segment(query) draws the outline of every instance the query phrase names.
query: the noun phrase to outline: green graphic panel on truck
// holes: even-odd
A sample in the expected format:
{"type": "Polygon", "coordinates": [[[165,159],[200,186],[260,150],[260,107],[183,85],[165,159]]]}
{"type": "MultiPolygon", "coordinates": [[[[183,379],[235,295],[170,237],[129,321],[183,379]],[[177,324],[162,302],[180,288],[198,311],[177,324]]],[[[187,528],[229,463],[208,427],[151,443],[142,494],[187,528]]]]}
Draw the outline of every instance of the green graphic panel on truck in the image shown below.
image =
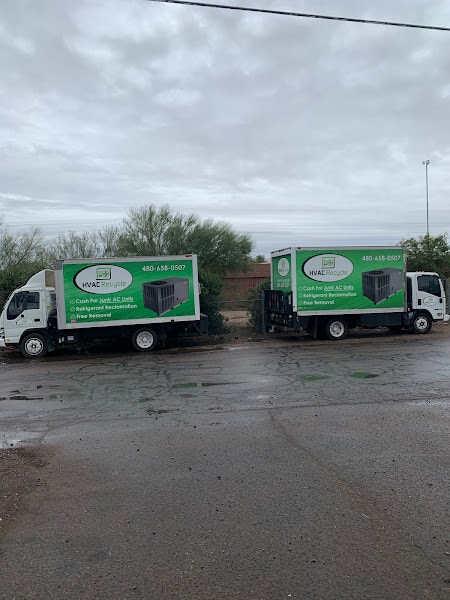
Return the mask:
{"type": "Polygon", "coordinates": [[[187,316],[195,314],[193,267],[191,260],[136,261],[111,263],[73,264],[62,264],[66,318],[66,324],[90,323],[94,326],[100,322],[108,322],[165,317],[187,316]]]}
{"type": "Polygon", "coordinates": [[[291,257],[290,253],[282,256],[272,257],[272,276],[273,284],[272,289],[287,292],[292,291],[292,280],[291,257]]]}
{"type": "Polygon", "coordinates": [[[405,263],[403,250],[399,248],[375,249],[359,248],[361,249],[327,249],[323,251],[319,249],[297,250],[296,258],[297,280],[297,311],[330,311],[392,309],[403,309],[405,297],[405,263]]]}

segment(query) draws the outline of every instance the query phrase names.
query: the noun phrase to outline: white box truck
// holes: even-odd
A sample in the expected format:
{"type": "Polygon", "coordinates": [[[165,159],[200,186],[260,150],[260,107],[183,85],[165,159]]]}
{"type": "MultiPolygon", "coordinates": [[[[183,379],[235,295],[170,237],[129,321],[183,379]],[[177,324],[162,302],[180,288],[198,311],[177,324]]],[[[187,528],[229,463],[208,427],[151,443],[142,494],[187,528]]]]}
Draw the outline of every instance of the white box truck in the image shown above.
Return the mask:
{"type": "Polygon", "coordinates": [[[435,321],[448,321],[445,281],[435,272],[407,272],[405,251],[400,247],[294,247],[271,252],[271,289],[264,292],[264,316],[266,330],[279,326],[295,330],[305,329],[314,337],[327,337],[332,340],[344,339],[349,329],[357,327],[372,328],[383,326],[393,329],[408,329],[416,333],[428,333],[435,321]]]}
{"type": "Polygon", "coordinates": [[[179,256],[84,259],[58,260],[54,270],[45,269],[36,274],[22,287],[13,291],[6,302],[0,317],[0,347],[17,347],[25,357],[39,357],[63,344],[113,337],[129,338],[137,351],[150,351],[168,336],[190,333],[207,334],[207,317],[200,314],[198,272],[196,255],[188,254],[179,256]]]}

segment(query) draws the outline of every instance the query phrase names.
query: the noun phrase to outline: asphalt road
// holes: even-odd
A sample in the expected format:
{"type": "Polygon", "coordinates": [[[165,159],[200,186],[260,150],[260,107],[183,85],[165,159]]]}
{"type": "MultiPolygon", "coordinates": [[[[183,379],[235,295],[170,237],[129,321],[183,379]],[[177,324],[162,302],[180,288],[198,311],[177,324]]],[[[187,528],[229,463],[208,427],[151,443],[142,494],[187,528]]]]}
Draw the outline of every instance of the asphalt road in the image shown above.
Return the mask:
{"type": "Polygon", "coordinates": [[[431,334],[425,336],[369,336],[337,342],[283,340],[276,343],[239,343],[218,348],[170,350],[148,355],[111,353],[103,356],[50,356],[39,361],[17,360],[0,364],[0,440],[4,447],[25,443],[41,447],[47,464],[39,469],[39,484],[25,497],[20,516],[0,539],[0,598],[46,600],[85,599],[206,599],[399,600],[450,599],[449,366],[450,338],[431,334]]]}

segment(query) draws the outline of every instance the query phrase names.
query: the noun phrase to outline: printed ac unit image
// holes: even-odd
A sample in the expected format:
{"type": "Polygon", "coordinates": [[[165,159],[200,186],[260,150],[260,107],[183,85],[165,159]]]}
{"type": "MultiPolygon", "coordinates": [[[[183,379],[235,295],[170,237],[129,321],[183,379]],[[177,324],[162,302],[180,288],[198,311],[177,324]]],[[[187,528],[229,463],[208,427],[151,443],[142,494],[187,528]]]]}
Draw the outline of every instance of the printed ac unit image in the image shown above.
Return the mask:
{"type": "Polygon", "coordinates": [[[403,285],[403,272],[401,269],[393,268],[385,268],[380,270],[374,270],[362,273],[362,292],[364,296],[370,299],[376,304],[386,299],[402,289],[403,285]]]}
{"type": "Polygon", "coordinates": [[[144,307],[150,309],[159,315],[166,313],[189,299],[189,280],[185,278],[170,278],[166,279],[143,283],[143,293],[144,307]]]}

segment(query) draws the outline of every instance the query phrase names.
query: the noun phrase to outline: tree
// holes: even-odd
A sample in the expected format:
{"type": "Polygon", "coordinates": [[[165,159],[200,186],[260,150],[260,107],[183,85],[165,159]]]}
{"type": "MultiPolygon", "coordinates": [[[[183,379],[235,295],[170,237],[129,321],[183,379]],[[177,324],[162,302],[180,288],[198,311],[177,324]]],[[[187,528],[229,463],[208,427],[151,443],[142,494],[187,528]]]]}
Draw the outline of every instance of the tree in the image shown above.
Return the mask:
{"type": "Polygon", "coordinates": [[[235,233],[229,224],[210,220],[201,221],[197,216],[174,213],[168,205],[160,207],[151,205],[143,207],[131,209],[118,236],[116,248],[118,255],[155,255],[197,254],[199,263],[199,278],[202,285],[201,310],[209,316],[211,333],[221,333],[225,328],[224,320],[219,310],[219,301],[222,283],[221,278],[227,273],[246,269],[251,261],[250,253],[254,245],[248,235],[235,233]]]}
{"type": "Polygon", "coordinates": [[[159,208],[151,205],[145,207],[129,209],[129,216],[125,218],[117,240],[116,249],[118,255],[146,256],[144,255],[155,256],[188,253],[186,237],[190,229],[198,222],[198,218],[193,215],[186,216],[172,212],[169,206],[165,205],[159,208]]]}
{"type": "Polygon", "coordinates": [[[0,304],[2,305],[11,291],[16,288],[25,283],[33,274],[47,266],[48,258],[48,254],[44,244],[44,237],[38,228],[31,228],[27,231],[14,234],[10,233],[2,218],[0,216],[0,304]]]}
{"type": "Polygon", "coordinates": [[[37,227],[31,228],[27,231],[16,234],[11,234],[4,222],[3,218],[0,217],[0,268],[2,270],[17,266],[23,263],[32,263],[41,260],[45,253],[44,246],[44,237],[37,227]]]}
{"type": "Polygon", "coordinates": [[[118,241],[121,233],[120,228],[112,226],[108,226],[98,233],[99,241],[103,249],[103,253],[102,256],[107,257],[120,256],[117,252],[118,241]]]}
{"type": "Polygon", "coordinates": [[[252,259],[252,262],[256,264],[266,263],[266,259],[264,255],[258,255],[252,259]]]}
{"type": "Polygon", "coordinates": [[[98,234],[91,232],[86,232],[80,233],[70,232],[66,234],[59,234],[50,247],[50,252],[55,259],[86,258],[102,256],[103,250],[98,238],[98,234]]]}
{"type": "Polygon", "coordinates": [[[200,268],[208,272],[223,276],[232,272],[247,270],[251,262],[250,254],[253,244],[248,235],[235,233],[229,224],[222,222],[214,222],[210,219],[197,224],[187,233],[186,240],[189,251],[198,255],[200,268]]]}
{"type": "Polygon", "coordinates": [[[434,236],[427,234],[416,238],[410,238],[400,241],[400,245],[406,250],[407,255],[408,269],[412,271],[422,270],[425,271],[435,271],[442,275],[446,275],[450,274],[450,247],[447,240],[447,234],[441,234],[434,236]]]}
{"type": "Polygon", "coordinates": [[[125,218],[121,232],[118,237],[116,249],[119,255],[148,255],[152,256],[192,253],[198,255],[200,269],[223,276],[227,273],[247,268],[251,261],[250,253],[254,245],[248,235],[235,233],[228,223],[209,220],[201,221],[198,216],[192,214],[188,215],[173,212],[167,204],[161,207],[149,206],[130,209],[129,216],[125,218]]]}
{"type": "Polygon", "coordinates": [[[49,246],[48,251],[51,263],[58,259],[81,258],[95,258],[113,256],[117,256],[117,248],[120,231],[119,227],[106,227],[105,229],[95,232],[87,232],[77,233],[72,231],[67,233],[58,235],[49,246]]]}

